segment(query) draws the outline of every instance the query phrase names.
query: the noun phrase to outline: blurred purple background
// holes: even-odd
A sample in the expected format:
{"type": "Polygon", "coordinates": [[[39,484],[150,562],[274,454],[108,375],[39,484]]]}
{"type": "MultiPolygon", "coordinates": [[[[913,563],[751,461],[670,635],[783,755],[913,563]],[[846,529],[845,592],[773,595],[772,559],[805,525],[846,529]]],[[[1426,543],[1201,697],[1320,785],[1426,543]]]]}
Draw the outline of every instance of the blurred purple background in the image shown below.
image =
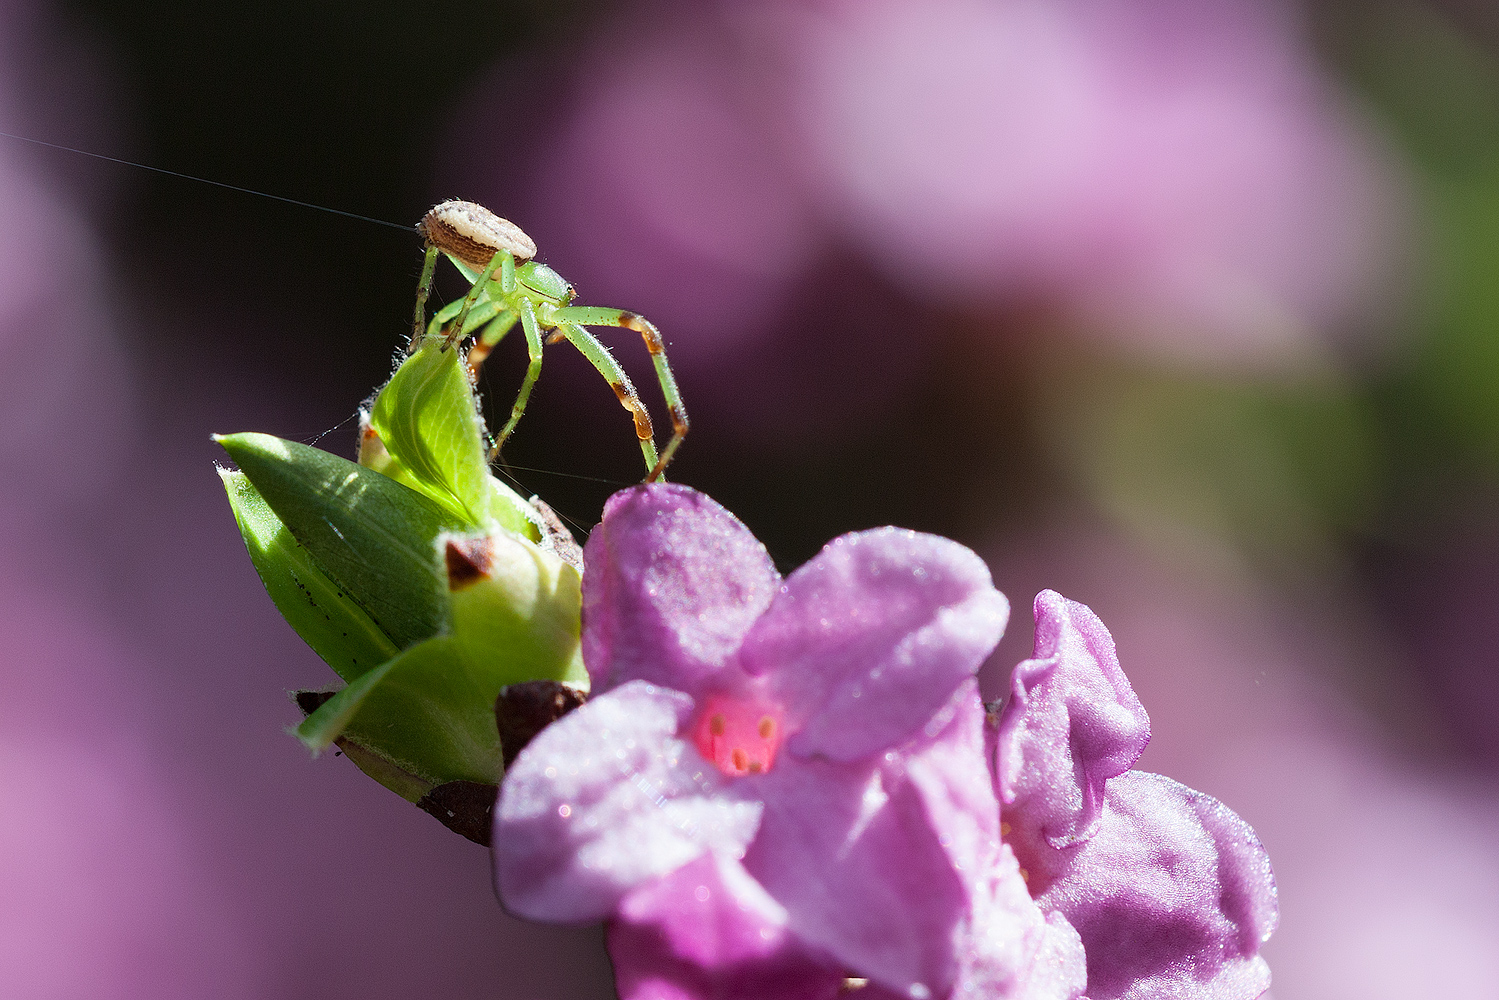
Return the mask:
{"type": "MultiPolygon", "coordinates": [[[[1090,604],[1110,626],[1156,731],[1142,764],[1221,797],[1259,830],[1280,878],[1283,924],[1268,949],[1278,1000],[1499,996],[1499,293],[1499,17],[1464,1],[1285,4],[1261,0],[807,0],[526,4],[516,0],[449,0],[417,10],[279,0],[255,6],[0,2],[0,129],[407,225],[443,196],[477,199],[522,225],[587,302],[639,310],[662,326],[695,426],[672,473],[739,512],[788,571],[836,533],[890,522],[951,535],[982,552],[1017,611],[984,680],[991,698],[1030,648],[1029,600],[1044,586],[1090,604]]],[[[211,431],[263,430],[350,453],[356,406],[385,375],[405,331],[421,255],[416,235],[0,137],[0,678],[0,992],[19,997],[609,997],[610,977],[598,930],[533,927],[503,916],[488,889],[488,857],[335,758],[313,760],[284,731],[299,715],[284,692],[333,678],[264,598],[212,471],[211,431]]],[[[591,368],[558,346],[506,457],[514,476],[586,531],[608,492],[639,477],[628,422],[591,368]]],[[[521,344],[505,342],[485,369],[502,409],[521,376],[521,344]]],[[[660,402],[639,343],[609,337],[650,404],[660,402]]]]}

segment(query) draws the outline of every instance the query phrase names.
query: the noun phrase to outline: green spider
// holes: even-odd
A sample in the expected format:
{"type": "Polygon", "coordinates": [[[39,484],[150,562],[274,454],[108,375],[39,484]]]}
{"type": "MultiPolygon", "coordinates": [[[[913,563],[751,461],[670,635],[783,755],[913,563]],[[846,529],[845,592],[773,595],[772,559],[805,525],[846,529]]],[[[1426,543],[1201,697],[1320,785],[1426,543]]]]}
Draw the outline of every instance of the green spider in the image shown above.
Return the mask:
{"type": "Polygon", "coordinates": [[[526,338],[530,364],[509,418],[489,451],[492,462],[520,419],[541,369],[544,330],[548,344],[567,339],[604,377],[626,410],[630,412],[648,471],[646,483],[658,479],[688,432],[688,419],[657,328],[638,314],[619,309],[572,305],[575,289],[554,270],[533,260],[537,246],[519,227],[472,202],[453,200],[436,205],[416,227],[426,242],[426,255],[417,295],[410,351],[415,351],[426,336],[438,336],[447,323],[444,350],[459,344],[468,330],[479,330],[468,356],[469,370],[475,377],[485,358],[519,320],[526,338]],[[623,327],[640,333],[650,354],[672,421],[674,434],[664,450],[657,454],[651,419],[626,373],[587,326],[623,327]],[[472,285],[466,297],[443,308],[426,324],[425,309],[439,252],[446,255],[472,285]]]}

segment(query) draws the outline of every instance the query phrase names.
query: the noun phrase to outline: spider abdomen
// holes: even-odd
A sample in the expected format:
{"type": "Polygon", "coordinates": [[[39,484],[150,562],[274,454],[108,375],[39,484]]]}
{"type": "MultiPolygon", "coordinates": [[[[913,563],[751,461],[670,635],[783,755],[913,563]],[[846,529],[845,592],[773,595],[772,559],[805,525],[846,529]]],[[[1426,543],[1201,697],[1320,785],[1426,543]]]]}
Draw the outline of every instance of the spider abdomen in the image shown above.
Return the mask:
{"type": "Polygon", "coordinates": [[[418,225],[418,230],[427,243],[476,270],[483,271],[501,249],[507,251],[519,262],[528,261],[536,255],[536,245],[520,227],[476,203],[458,200],[441,202],[430,210],[418,225]]]}

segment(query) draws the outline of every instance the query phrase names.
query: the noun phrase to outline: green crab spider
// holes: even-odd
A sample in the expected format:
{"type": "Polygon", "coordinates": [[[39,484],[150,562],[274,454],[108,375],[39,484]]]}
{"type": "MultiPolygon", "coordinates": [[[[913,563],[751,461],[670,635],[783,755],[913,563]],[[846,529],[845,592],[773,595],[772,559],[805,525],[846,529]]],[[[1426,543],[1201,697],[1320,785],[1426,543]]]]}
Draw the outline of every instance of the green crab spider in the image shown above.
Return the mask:
{"type": "Polygon", "coordinates": [[[409,352],[414,352],[427,336],[444,336],[444,351],[461,343],[467,331],[478,330],[468,355],[469,372],[476,378],[484,359],[519,320],[523,329],[529,354],[529,367],[508,419],[488,453],[493,462],[519,420],[541,369],[544,331],[546,345],[567,339],[603,376],[632,417],[647,469],[646,483],[658,480],[688,431],[688,418],[657,327],[637,314],[620,309],[571,305],[577,293],[556,271],[534,260],[536,245],[519,227],[473,202],[450,200],[433,207],[417,226],[427,248],[417,294],[409,352]],[[673,434],[663,451],[657,453],[651,419],[630,380],[606,347],[584,327],[623,327],[640,333],[648,350],[672,420],[673,434]],[[438,311],[427,324],[425,312],[438,254],[446,255],[472,285],[466,296],[438,311]]]}

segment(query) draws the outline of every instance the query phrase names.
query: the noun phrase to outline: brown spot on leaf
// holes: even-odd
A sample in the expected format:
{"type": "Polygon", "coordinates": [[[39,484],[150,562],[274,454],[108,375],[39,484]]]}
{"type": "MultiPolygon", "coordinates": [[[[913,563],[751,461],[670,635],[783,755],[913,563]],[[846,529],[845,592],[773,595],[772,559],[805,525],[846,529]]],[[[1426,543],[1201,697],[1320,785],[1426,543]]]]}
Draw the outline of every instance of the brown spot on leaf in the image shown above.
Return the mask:
{"type": "Polygon", "coordinates": [[[448,538],[444,552],[449,591],[456,591],[472,585],[487,577],[493,558],[493,548],[489,537],[473,538],[448,538]]]}

